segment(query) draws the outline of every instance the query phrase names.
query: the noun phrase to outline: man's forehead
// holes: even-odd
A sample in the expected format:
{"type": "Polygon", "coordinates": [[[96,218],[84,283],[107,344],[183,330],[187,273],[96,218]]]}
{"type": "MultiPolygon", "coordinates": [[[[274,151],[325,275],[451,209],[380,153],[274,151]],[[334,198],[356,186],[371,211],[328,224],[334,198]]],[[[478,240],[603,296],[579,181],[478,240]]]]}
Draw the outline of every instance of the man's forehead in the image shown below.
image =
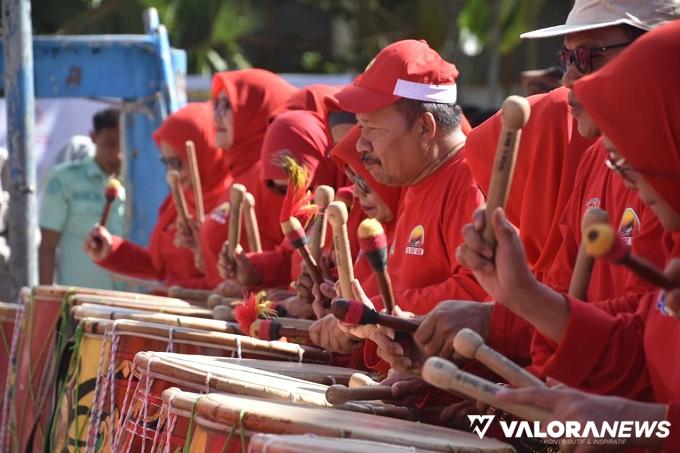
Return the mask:
{"type": "Polygon", "coordinates": [[[630,38],[624,27],[620,25],[606,27],[567,34],[564,38],[564,44],[566,48],[585,47],[605,47],[609,45],[623,43],[630,38]]]}

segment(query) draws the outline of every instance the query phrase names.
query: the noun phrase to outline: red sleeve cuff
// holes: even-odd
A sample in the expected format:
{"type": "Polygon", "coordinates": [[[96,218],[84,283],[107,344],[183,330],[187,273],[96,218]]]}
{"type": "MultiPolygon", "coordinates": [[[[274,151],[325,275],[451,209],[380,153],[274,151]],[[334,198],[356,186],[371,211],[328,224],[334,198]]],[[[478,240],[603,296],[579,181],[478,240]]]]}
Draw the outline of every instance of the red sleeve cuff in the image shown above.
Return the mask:
{"type": "Polygon", "coordinates": [[[503,305],[496,303],[493,308],[490,322],[488,343],[490,347],[494,349],[517,362],[528,361],[530,357],[530,346],[533,333],[533,327],[528,323],[505,307],[503,305]]]}
{"type": "MultiPolygon", "coordinates": [[[[566,384],[574,386],[579,386],[590,376],[593,370],[601,361],[603,356],[606,352],[612,332],[611,331],[613,325],[611,316],[590,304],[568,297],[567,298],[571,314],[564,336],[553,354],[547,357],[542,367],[543,374],[566,384]]],[[[550,344],[550,340],[544,339],[550,344]]]]}
{"type": "Polygon", "coordinates": [[[147,250],[118,236],[112,236],[112,241],[111,250],[105,258],[96,262],[100,266],[110,271],[139,278],[154,279],[161,280],[162,276],[158,270],[154,268],[151,257],[147,250]]]}
{"type": "Polygon", "coordinates": [[[367,368],[374,371],[382,377],[386,377],[388,372],[390,368],[389,364],[380,358],[377,353],[378,345],[370,340],[366,340],[364,344],[363,355],[363,359],[365,364],[367,368]]]}

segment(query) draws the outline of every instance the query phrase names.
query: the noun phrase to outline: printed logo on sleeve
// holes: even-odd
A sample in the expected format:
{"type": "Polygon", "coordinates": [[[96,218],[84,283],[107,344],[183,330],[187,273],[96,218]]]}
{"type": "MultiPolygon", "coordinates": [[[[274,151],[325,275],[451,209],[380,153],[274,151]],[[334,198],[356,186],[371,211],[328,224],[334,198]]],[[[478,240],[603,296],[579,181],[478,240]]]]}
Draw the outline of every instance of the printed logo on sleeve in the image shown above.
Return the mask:
{"type": "Polygon", "coordinates": [[[593,197],[587,201],[585,205],[586,209],[599,208],[600,208],[601,204],[601,199],[597,197],[593,197]]]}
{"type": "Polygon", "coordinates": [[[418,225],[414,227],[410,234],[408,244],[405,251],[406,255],[415,255],[420,256],[424,255],[424,250],[423,246],[424,242],[424,229],[422,225],[418,225]]]}
{"type": "Polygon", "coordinates": [[[629,207],[625,209],[620,221],[619,228],[619,233],[622,238],[627,245],[632,245],[633,237],[639,233],[640,225],[640,221],[638,216],[634,209],[629,207]]]}

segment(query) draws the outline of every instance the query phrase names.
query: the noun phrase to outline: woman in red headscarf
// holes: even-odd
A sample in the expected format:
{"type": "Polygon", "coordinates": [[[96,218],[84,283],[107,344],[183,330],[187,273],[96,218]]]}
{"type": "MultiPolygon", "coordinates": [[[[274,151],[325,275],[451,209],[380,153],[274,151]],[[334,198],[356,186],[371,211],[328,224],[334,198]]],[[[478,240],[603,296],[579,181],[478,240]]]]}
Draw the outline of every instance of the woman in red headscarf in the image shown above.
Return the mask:
{"type": "MultiPolygon", "coordinates": [[[[288,176],[283,164],[283,157],[288,156],[305,169],[309,178],[308,186],[311,190],[320,185],[335,187],[345,184],[346,177],[328,155],[328,151],[331,145],[328,128],[319,114],[313,111],[297,110],[279,114],[268,128],[262,149],[261,182],[282,198],[286,192],[288,184],[288,176]]],[[[299,269],[299,260],[296,260],[297,266],[292,266],[293,249],[286,239],[276,249],[259,253],[236,253],[237,268],[230,271],[236,275],[239,284],[251,288],[287,287],[297,276],[299,269]]],[[[226,261],[223,256],[220,263],[224,273],[228,273],[226,261]]],[[[280,223],[279,212],[271,213],[280,223]]]]}
{"type": "MultiPolygon", "coordinates": [[[[193,253],[189,250],[175,246],[177,212],[170,194],[161,205],[157,223],[152,232],[148,249],[142,248],[118,236],[113,236],[102,226],[95,227],[85,245],[88,253],[97,264],[111,271],[139,278],[158,280],[168,285],[178,285],[191,288],[208,288],[203,272],[195,266],[193,253]]],[[[195,215],[195,202],[187,165],[186,141],[191,140],[195,147],[205,209],[209,210],[215,207],[219,199],[231,182],[224,151],[216,147],[214,141],[213,109],[210,103],[191,103],[169,116],[154,134],[154,139],[159,147],[166,166],[179,171],[181,187],[186,199],[190,214],[195,215]]]]}
{"type": "Polygon", "coordinates": [[[668,452],[680,450],[680,419],[680,401],[677,390],[680,386],[680,258],[680,86],[677,82],[680,60],[672,56],[680,54],[680,20],[652,31],[640,38],[605,67],[575,83],[574,90],[578,99],[602,131],[610,153],[608,163],[655,213],[672,239],[673,245],[667,256],[671,260],[665,274],[675,285],[675,289],[642,296],[636,311],[615,312],[612,305],[586,304],[540,285],[529,273],[519,244],[501,212],[494,214],[494,227],[498,241],[495,263],[491,263],[472,243],[466,243],[459,254],[465,264],[474,268],[478,280],[496,299],[532,323],[543,340],[554,343],[557,352],[541,366],[545,374],[563,383],[596,393],[622,396],[656,403],[644,403],[618,398],[599,397],[572,390],[531,389],[514,391],[503,397],[508,401],[538,405],[548,409],[557,420],[596,421],[630,420],[653,422],[670,422],[665,432],[646,438],[628,436],[629,446],[663,448],[668,452]]]}
{"type": "MultiPolygon", "coordinates": [[[[283,197],[273,192],[263,184],[260,177],[261,167],[261,149],[271,114],[287,100],[296,90],[292,85],[271,72],[259,69],[250,69],[238,71],[222,72],[214,76],[212,86],[212,97],[215,107],[216,145],[225,150],[225,160],[229,174],[233,177],[233,182],[243,184],[256,200],[255,210],[258,221],[263,250],[270,250],[280,243],[283,237],[277,215],[282,203],[283,197]]],[[[219,254],[228,236],[229,191],[226,191],[217,206],[202,225],[200,233],[201,251],[205,264],[204,268],[209,283],[213,288],[222,281],[217,268],[219,254]]],[[[245,229],[241,235],[244,248],[248,249],[245,229]]]]}

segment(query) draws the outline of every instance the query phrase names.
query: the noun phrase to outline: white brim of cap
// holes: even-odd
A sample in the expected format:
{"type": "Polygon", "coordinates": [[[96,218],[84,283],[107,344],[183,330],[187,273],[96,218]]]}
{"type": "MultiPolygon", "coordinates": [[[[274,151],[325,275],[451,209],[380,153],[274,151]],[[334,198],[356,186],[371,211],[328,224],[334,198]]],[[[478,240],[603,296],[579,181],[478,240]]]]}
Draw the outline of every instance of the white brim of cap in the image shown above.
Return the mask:
{"type": "Polygon", "coordinates": [[[519,38],[526,39],[545,38],[558,36],[562,36],[567,34],[590,30],[608,27],[618,25],[627,24],[641,29],[640,24],[628,19],[621,18],[616,20],[606,22],[586,24],[560,25],[541,29],[521,34],[519,38]]]}

